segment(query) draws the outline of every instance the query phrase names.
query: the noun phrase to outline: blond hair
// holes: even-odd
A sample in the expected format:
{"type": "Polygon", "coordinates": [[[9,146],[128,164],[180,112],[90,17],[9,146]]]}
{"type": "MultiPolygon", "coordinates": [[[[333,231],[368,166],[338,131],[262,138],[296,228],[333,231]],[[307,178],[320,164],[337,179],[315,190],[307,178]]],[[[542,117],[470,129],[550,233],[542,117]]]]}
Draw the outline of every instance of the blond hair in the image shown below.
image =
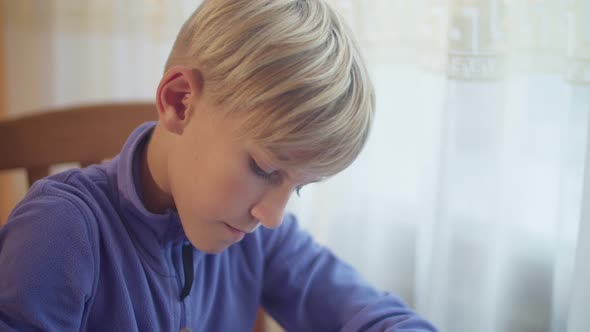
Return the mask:
{"type": "Polygon", "coordinates": [[[214,101],[225,106],[230,112],[238,111],[245,115],[243,133],[278,157],[286,167],[305,166],[306,170],[329,176],[340,172],[356,159],[367,139],[375,105],[373,87],[357,46],[341,17],[322,0],[205,0],[185,23],[180,31],[166,65],[166,70],[174,65],[199,66],[202,72],[205,90],[212,94],[214,101]]]}

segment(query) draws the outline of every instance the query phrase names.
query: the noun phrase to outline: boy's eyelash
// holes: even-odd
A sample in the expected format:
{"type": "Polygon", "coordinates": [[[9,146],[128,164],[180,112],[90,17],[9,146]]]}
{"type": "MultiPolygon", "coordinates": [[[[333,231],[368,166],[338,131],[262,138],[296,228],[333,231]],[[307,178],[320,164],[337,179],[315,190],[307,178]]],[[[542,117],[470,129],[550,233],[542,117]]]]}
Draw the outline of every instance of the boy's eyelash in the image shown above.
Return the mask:
{"type": "MultiPolygon", "coordinates": [[[[267,173],[259,166],[258,165],[253,158],[250,158],[250,166],[254,174],[259,177],[266,180],[270,180],[272,176],[272,174],[267,173]]],[[[298,197],[300,197],[300,192],[303,187],[304,186],[299,186],[295,188],[295,192],[298,197]]]]}
{"type": "Polygon", "coordinates": [[[267,173],[258,166],[254,159],[250,158],[250,166],[255,175],[256,175],[261,178],[266,179],[270,179],[270,178],[272,174],[267,173]]]}
{"type": "Polygon", "coordinates": [[[300,195],[301,197],[300,192],[303,187],[304,186],[300,186],[296,187],[295,191],[297,196],[300,197],[300,195]]]}

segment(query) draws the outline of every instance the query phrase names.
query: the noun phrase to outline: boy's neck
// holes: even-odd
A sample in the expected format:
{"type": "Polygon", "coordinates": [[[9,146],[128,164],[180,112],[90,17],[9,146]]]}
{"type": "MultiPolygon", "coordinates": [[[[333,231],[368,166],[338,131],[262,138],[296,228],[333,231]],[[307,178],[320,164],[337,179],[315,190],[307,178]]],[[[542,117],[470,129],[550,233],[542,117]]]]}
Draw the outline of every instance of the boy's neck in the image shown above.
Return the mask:
{"type": "Polygon", "coordinates": [[[166,163],[167,158],[166,151],[163,147],[161,128],[157,124],[148,142],[144,146],[141,152],[140,171],[140,185],[142,193],[141,197],[144,205],[147,210],[153,213],[160,214],[164,213],[167,209],[175,207],[174,201],[171,195],[167,181],[166,174],[167,174],[166,163]]]}

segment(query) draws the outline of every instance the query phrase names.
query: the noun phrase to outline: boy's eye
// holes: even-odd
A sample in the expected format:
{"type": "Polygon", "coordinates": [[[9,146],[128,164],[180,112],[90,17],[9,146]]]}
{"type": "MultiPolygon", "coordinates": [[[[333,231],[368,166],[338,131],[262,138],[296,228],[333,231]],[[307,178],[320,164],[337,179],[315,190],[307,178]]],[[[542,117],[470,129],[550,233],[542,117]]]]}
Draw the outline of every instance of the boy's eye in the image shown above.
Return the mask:
{"type": "Polygon", "coordinates": [[[255,159],[250,158],[250,166],[255,175],[261,178],[266,179],[270,179],[270,178],[272,174],[267,173],[253,160],[255,159]]]}
{"type": "MultiPolygon", "coordinates": [[[[254,174],[259,177],[265,180],[272,180],[273,173],[268,173],[263,170],[256,162],[253,158],[250,158],[250,167],[254,174]]],[[[296,193],[299,198],[300,196],[300,192],[303,187],[304,186],[297,186],[295,189],[295,193],[296,193]]]]}

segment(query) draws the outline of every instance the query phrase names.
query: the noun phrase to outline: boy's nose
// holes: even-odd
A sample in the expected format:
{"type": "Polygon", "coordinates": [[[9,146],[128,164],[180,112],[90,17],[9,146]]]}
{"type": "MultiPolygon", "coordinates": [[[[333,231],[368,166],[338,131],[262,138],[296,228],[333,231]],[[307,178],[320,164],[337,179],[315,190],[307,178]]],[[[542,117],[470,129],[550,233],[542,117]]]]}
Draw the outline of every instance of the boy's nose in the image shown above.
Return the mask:
{"type": "Polygon", "coordinates": [[[284,211],[292,191],[291,187],[285,184],[285,185],[271,189],[265,193],[265,194],[251,209],[250,213],[255,219],[259,220],[262,225],[267,228],[275,228],[281,226],[284,211]]]}

